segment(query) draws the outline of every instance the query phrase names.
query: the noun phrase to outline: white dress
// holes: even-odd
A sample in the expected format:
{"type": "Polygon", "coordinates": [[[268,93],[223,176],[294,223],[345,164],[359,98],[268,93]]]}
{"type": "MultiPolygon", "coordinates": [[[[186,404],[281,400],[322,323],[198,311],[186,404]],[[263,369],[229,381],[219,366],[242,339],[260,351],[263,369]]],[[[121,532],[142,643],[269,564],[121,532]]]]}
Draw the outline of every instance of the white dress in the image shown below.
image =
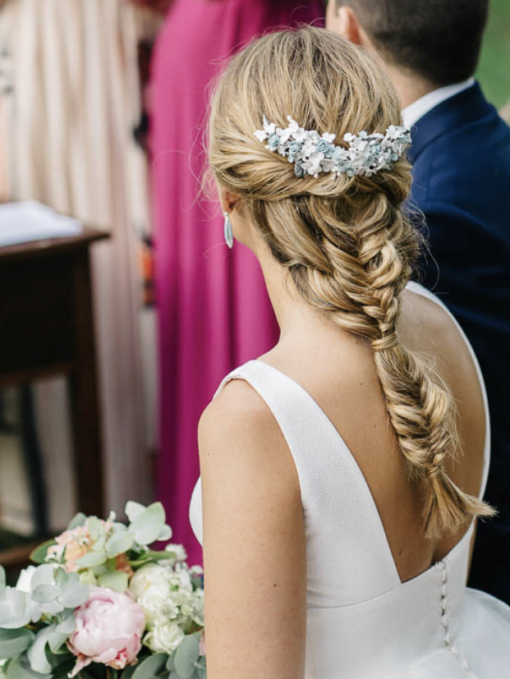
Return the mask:
{"type": "MultiPolygon", "coordinates": [[[[510,679],[510,608],[490,595],[465,587],[473,525],[445,558],[420,575],[405,583],[400,580],[377,508],[360,468],[336,429],[320,407],[300,385],[277,369],[259,360],[253,360],[233,371],[222,382],[217,393],[230,379],[245,379],[259,393],[278,421],[294,459],[300,483],[307,540],[307,612],[306,679],[510,679]]],[[[197,539],[202,543],[201,481],[200,477],[191,496],[190,521],[197,539]]],[[[487,425],[482,492],[483,497],[489,467],[490,431],[487,425]]],[[[488,423],[487,397],[480,369],[472,348],[460,330],[471,351],[482,387],[488,423]]],[[[407,288],[444,305],[431,293],[411,282],[407,288]]]]}

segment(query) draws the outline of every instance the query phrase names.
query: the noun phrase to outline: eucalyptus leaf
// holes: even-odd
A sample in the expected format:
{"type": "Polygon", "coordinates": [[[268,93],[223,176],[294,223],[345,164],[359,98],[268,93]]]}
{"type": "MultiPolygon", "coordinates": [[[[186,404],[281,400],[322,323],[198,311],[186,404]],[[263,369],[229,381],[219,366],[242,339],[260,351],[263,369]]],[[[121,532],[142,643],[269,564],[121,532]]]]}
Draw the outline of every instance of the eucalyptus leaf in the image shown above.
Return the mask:
{"type": "Polygon", "coordinates": [[[66,587],[69,581],[69,574],[63,569],[65,568],[57,568],[54,573],[54,578],[56,582],[59,587],[66,587]]]}
{"type": "Polygon", "coordinates": [[[165,524],[165,512],[163,506],[160,502],[155,502],[146,509],[131,523],[129,528],[130,532],[134,532],[136,542],[142,545],[148,545],[155,541],[158,537],[165,524]]]}
{"type": "Polygon", "coordinates": [[[128,574],[122,571],[116,571],[114,572],[109,572],[105,573],[98,578],[98,584],[101,586],[107,587],[117,592],[122,593],[126,591],[128,584],[128,574]]]}
{"type": "Polygon", "coordinates": [[[92,516],[87,519],[86,523],[91,539],[95,542],[101,538],[105,534],[105,530],[104,526],[96,516],[92,516]]]}
{"type": "Polygon", "coordinates": [[[175,669],[181,677],[183,679],[189,679],[195,671],[195,664],[199,657],[199,642],[197,636],[193,635],[189,635],[184,638],[179,645],[176,650],[174,662],[175,664],[175,669]]]}
{"type": "Polygon", "coordinates": [[[6,576],[5,569],[0,564],[0,600],[4,598],[5,597],[6,581],[6,576]]]}
{"type": "Polygon", "coordinates": [[[76,562],[80,569],[85,568],[89,568],[98,566],[102,565],[106,562],[107,558],[104,553],[99,553],[94,551],[90,551],[79,559],[76,562]]]}
{"type": "Polygon", "coordinates": [[[15,629],[22,628],[30,622],[31,617],[31,611],[27,604],[27,593],[11,588],[6,588],[5,592],[5,596],[0,602],[0,628],[7,629],[15,629]]]}
{"type": "MultiPolygon", "coordinates": [[[[75,626],[75,618],[72,614],[70,615],[66,615],[57,625],[57,631],[61,633],[70,635],[74,632],[75,626]]],[[[73,611],[70,608],[69,611],[73,611]]]]}
{"type": "Polygon", "coordinates": [[[40,545],[31,552],[30,557],[31,561],[37,564],[44,564],[46,559],[49,548],[57,544],[54,540],[48,540],[40,545]]]}
{"type": "Polygon", "coordinates": [[[198,678],[201,679],[206,679],[206,667],[204,666],[198,666],[197,669],[198,678]]]}
{"type": "Polygon", "coordinates": [[[133,666],[128,666],[123,672],[121,676],[121,679],[131,679],[137,667],[133,666]]]}
{"type": "Polygon", "coordinates": [[[32,592],[32,598],[35,602],[40,603],[45,603],[50,602],[56,599],[61,590],[53,585],[47,584],[41,584],[36,587],[32,592]]]}
{"type": "Polygon", "coordinates": [[[65,589],[60,596],[60,600],[63,606],[68,609],[73,609],[79,607],[87,601],[90,591],[88,585],[80,583],[70,583],[65,589]]]}
{"type": "Polygon", "coordinates": [[[24,652],[30,645],[34,639],[34,635],[29,629],[20,629],[8,630],[0,629],[0,659],[4,660],[18,656],[24,652]]]}
{"type": "Polygon", "coordinates": [[[132,674],[132,679],[155,679],[155,678],[166,674],[165,667],[168,657],[167,653],[157,653],[145,659],[137,666],[133,675],[132,674]]]}
{"type": "Polygon", "coordinates": [[[58,630],[58,625],[52,625],[48,640],[50,650],[53,654],[57,654],[60,650],[69,637],[72,632],[69,634],[64,633],[58,630]]]}
{"type": "Polygon", "coordinates": [[[52,679],[52,674],[43,674],[33,671],[25,654],[19,658],[12,659],[6,668],[6,676],[10,679],[52,679]]]}
{"type": "Polygon", "coordinates": [[[54,576],[55,566],[50,564],[45,564],[37,567],[33,574],[31,582],[31,589],[33,593],[40,585],[54,585],[54,576]]]}
{"type": "Polygon", "coordinates": [[[174,670],[175,670],[175,650],[169,657],[167,662],[166,665],[166,669],[170,672],[174,670]]]}
{"type": "Polygon", "coordinates": [[[71,671],[75,664],[76,657],[66,648],[65,653],[59,651],[53,652],[50,645],[47,645],[45,650],[46,652],[46,657],[52,669],[53,676],[55,677],[55,674],[60,675],[71,671]]]}
{"type": "Polygon", "coordinates": [[[115,533],[110,537],[106,543],[106,553],[109,558],[112,558],[124,553],[131,549],[135,541],[135,534],[132,532],[125,531],[127,532],[121,532],[115,533]]]}
{"type": "Polygon", "coordinates": [[[67,527],[67,530],[74,530],[74,529],[82,526],[85,525],[86,521],[87,521],[87,517],[84,513],[80,512],[73,517],[67,527]]]}
{"type": "Polygon", "coordinates": [[[171,527],[168,525],[164,525],[160,533],[157,538],[158,541],[165,541],[171,539],[173,533],[171,527]]]}
{"type": "Polygon", "coordinates": [[[45,650],[51,633],[52,627],[48,627],[42,629],[37,635],[34,641],[28,651],[28,656],[32,671],[43,674],[47,674],[51,672],[51,667],[47,659],[45,650]]]}
{"type": "Polygon", "coordinates": [[[130,522],[134,521],[145,511],[146,507],[139,503],[132,501],[128,501],[125,508],[125,512],[130,522]]]}

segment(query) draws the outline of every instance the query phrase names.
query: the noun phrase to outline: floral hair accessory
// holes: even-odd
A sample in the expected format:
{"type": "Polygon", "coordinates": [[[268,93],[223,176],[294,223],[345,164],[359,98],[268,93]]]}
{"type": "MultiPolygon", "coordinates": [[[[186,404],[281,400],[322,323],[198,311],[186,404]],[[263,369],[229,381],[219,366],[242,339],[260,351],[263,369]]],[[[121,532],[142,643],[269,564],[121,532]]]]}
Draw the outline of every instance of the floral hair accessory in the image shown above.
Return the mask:
{"type": "Polygon", "coordinates": [[[320,173],[346,174],[350,177],[361,175],[369,177],[382,170],[391,169],[411,143],[410,130],[406,127],[391,125],[384,134],[378,133],[369,134],[363,131],[356,135],[346,133],[343,138],[348,147],[334,145],[335,134],[325,133],[321,136],[316,130],[308,131],[302,128],[288,115],[289,126],[283,130],[263,117],[263,129],[253,132],[257,139],[262,142],[267,141],[266,148],[281,155],[293,163],[296,176],[300,178],[310,175],[317,178],[320,173]]]}

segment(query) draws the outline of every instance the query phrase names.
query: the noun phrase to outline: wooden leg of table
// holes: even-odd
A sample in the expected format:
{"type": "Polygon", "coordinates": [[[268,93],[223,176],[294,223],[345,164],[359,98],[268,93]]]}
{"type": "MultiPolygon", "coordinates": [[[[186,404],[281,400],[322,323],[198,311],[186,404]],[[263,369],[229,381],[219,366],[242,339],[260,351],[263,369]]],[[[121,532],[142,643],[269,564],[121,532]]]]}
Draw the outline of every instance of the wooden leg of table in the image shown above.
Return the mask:
{"type": "Polygon", "coordinates": [[[103,480],[103,465],[101,439],[100,414],[92,297],[90,262],[88,252],[80,252],[75,257],[74,273],[75,303],[75,339],[77,368],[70,380],[70,388],[73,417],[75,471],[76,476],[78,509],[86,514],[91,514],[102,517],[104,513],[103,480]]]}

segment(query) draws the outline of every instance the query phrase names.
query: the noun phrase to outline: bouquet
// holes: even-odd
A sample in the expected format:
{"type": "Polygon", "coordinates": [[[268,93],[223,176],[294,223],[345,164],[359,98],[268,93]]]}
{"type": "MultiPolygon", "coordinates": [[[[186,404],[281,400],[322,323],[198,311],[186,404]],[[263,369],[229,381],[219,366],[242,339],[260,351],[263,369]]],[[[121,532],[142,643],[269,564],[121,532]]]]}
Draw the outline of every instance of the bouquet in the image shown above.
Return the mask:
{"type": "Polygon", "coordinates": [[[128,501],[125,511],[130,524],[117,523],[114,512],[106,520],[77,514],[64,533],[37,548],[30,557],[38,566],[30,566],[22,572],[15,587],[6,587],[5,572],[0,566],[0,678],[5,679],[148,679],[206,679],[205,655],[203,589],[203,569],[199,566],[189,567],[186,562],[187,555],[182,545],[169,543],[163,551],[151,550],[149,546],[156,541],[171,539],[172,532],[166,521],[163,506],[158,502],[147,507],[128,501]]]}

